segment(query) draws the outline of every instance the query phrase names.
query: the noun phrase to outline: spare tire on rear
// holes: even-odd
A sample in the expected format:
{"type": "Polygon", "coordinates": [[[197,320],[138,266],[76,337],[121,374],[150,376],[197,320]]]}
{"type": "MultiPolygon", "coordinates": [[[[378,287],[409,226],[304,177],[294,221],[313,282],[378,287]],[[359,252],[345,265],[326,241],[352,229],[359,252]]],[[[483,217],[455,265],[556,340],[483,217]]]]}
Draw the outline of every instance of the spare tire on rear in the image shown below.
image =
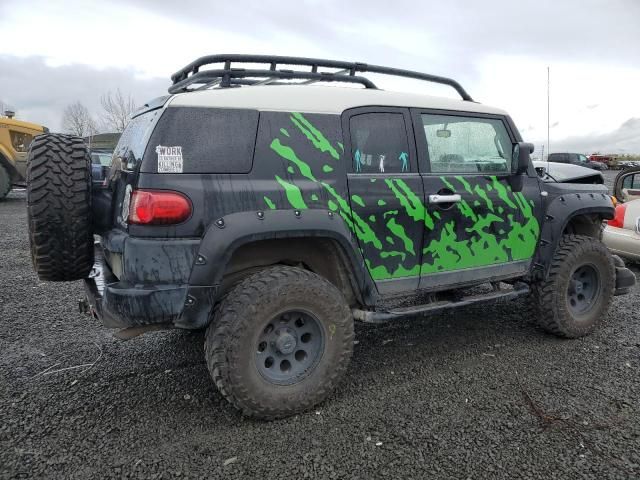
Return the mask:
{"type": "Polygon", "coordinates": [[[27,172],[27,198],[29,235],[32,261],[36,272],[41,280],[56,281],[71,281],[86,278],[92,269],[94,257],[91,212],[91,158],[88,150],[81,138],[72,135],[54,134],[43,134],[34,139],[29,149],[27,172]]]}

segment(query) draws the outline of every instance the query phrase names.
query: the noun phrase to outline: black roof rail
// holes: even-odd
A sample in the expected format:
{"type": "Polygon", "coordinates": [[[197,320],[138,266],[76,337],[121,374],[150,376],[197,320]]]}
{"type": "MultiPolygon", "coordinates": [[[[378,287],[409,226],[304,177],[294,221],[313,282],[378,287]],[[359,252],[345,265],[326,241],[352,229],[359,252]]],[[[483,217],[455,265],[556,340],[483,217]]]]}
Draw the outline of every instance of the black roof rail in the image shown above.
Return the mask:
{"type": "Polygon", "coordinates": [[[244,85],[271,84],[280,84],[282,80],[300,79],[306,81],[301,84],[320,82],[335,82],[358,83],[367,88],[377,88],[372,81],[356,73],[374,73],[416,79],[450,86],[456,90],[463,100],[474,101],[471,97],[457,81],[449,78],[414,71],[361,63],[299,57],[285,56],[238,54],[216,54],[202,57],[189,64],[171,76],[172,84],[167,91],[172,94],[217,86],[221,88],[244,85]],[[269,68],[233,68],[231,62],[249,64],[267,64],[269,68]],[[278,64],[289,66],[307,66],[309,70],[298,70],[278,69],[278,64]],[[223,63],[223,68],[199,71],[202,66],[223,63]],[[335,72],[318,72],[318,68],[329,68],[340,69],[335,72]],[[201,87],[189,89],[188,87],[197,84],[201,87]]]}

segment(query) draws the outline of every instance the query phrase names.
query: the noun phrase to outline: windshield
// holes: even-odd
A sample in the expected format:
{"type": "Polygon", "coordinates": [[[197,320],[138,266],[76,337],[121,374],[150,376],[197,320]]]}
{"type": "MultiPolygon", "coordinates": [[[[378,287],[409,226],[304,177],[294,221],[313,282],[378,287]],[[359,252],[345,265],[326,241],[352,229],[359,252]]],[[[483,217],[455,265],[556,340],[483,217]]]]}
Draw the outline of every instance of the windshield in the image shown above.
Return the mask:
{"type": "Polygon", "coordinates": [[[92,163],[94,164],[104,166],[109,166],[111,165],[112,155],[111,153],[99,153],[93,152],[91,153],[92,163]]]}

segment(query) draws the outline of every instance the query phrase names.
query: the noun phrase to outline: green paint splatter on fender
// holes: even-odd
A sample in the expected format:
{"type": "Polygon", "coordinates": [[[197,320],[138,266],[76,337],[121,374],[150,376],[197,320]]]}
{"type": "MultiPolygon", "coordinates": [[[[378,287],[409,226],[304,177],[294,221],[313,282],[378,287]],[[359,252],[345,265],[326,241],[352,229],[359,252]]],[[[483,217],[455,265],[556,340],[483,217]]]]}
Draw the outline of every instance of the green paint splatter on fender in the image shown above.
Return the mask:
{"type": "Polygon", "coordinates": [[[280,132],[287,137],[290,137],[290,135],[288,131],[284,128],[282,128],[281,127],[280,132]]]}
{"type": "Polygon", "coordinates": [[[267,197],[268,196],[263,196],[263,198],[269,209],[273,210],[277,208],[276,207],[272,200],[267,197]]]}
{"type": "Polygon", "coordinates": [[[318,201],[319,198],[318,197],[316,194],[312,194],[311,196],[311,200],[314,201],[318,201]]]}
{"type": "Polygon", "coordinates": [[[322,172],[328,173],[332,172],[334,170],[331,166],[327,165],[323,165],[322,169],[324,171],[322,172]]]}
{"type": "Polygon", "coordinates": [[[294,208],[301,209],[306,209],[308,208],[303,198],[301,190],[295,185],[284,180],[280,177],[276,175],[276,179],[278,182],[285,190],[286,195],[289,202],[294,208]]]}
{"type": "Polygon", "coordinates": [[[378,206],[385,206],[386,204],[385,200],[379,199],[377,203],[378,206]]]}

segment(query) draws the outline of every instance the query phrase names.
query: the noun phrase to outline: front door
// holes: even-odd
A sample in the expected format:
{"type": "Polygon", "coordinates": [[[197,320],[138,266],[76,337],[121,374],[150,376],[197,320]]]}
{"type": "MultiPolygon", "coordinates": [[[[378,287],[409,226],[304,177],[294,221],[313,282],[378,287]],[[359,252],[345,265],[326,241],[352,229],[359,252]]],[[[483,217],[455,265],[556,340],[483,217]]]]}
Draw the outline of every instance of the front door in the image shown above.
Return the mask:
{"type": "Polygon", "coordinates": [[[418,286],[421,265],[424,224],[424,211],[422,180],[417,168],[417,160],[409,110],[398,108],[363,108],[346,112],[343,121],[347,152],[351,152],[351,168],[348,174],[348,186],[351,206],[357,225],[353,225],[368,270],[376,284],[381,294],[415,290],[418,286]]]}
{"type": "Polygon", "coordinates": [[[536,183],[528,182],[523,192],[513,192],[510,185],[512,145],[515,141],[506,124],[499,116],[454,113],[450,115],[439,112],[415,110],[413,114],[418,149],[423,177],[427,214],[424,221],[426,226],[420,273],[420,289],[443,289],[454,285],[517,275],[527,270],[539,238],[539,224],[536,214],[540,194],[536,183]]]}

